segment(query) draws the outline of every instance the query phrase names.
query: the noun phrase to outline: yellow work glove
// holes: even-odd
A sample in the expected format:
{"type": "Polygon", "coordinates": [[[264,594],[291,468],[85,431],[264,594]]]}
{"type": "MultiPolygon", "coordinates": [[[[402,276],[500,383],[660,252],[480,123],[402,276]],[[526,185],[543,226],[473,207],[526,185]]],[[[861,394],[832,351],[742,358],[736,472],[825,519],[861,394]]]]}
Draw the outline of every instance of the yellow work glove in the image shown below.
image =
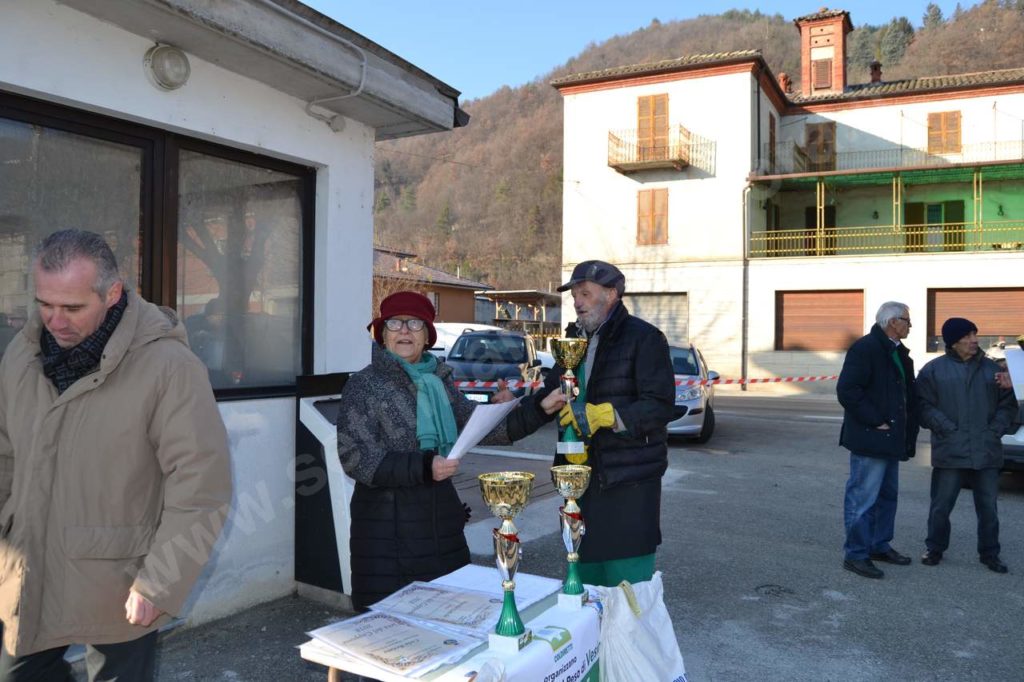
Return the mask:
{"type": "Polygon", "coordinates": [[[559,417],[560,425],[564,427],[571,424],[584,438],[588,439],[598,430],[602,428],[612,428],[615,424],[615,412],[611,403],[607,402],[599,404],[586,403],[583,407],[569,403],[564,406],[560,412],[559,417]]]}

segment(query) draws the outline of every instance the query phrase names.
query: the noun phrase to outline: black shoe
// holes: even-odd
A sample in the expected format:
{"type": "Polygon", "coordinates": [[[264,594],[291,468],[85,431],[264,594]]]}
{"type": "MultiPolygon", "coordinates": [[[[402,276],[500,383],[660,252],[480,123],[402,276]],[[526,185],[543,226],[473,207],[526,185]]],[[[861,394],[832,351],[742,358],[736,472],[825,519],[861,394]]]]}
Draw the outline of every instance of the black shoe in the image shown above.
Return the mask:
{"type": "Polygon", "coordinates": [[[930,566],[934,566],[939,564],[943,556],[942,552],[932,550],[928,550],[921,556],[921,563],[930,566]]]}
{"type": "Polygon", "coordinates": [[[883,553],[872,553],[869,558],[874,561],[879,561],[896,565],[904,566],[913,563],[910,557],[904,555],[891,548],[883,553]]]}
{"type": "Polygon", "coordinates": [[[873,579],[880,579],[884,577],[884,572],[876,567],[870,559],[856,560],[846,559],[843,563],[844,569],[855,573],[861,576],[873,579]]]}
{"type": "Polygon", "coordinates": [[[998,556],[989,556],[987,557],[980,557],[979,561],[986,566],[992,571],[998,573],[1003,574],[1008,572],[1008,567],[1000,560],[998,556]]]}

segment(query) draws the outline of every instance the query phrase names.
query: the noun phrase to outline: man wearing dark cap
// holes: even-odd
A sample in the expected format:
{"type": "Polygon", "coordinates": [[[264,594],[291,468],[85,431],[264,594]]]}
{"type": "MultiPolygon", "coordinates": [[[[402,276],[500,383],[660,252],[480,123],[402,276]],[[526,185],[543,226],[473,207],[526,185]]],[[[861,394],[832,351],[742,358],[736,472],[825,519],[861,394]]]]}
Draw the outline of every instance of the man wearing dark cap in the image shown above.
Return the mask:
{"type": "Polygon", "coordinates": [[[941,330],[946,352],[923,367],[918,378],[919,409],[921,424],[931,430],[932,465],[931,496],[926,547],[921,563],[931,566],[938,565],[948,547],[950,534],[950,515],[965,479],[973,480],[973,493],[978,522],[977,545],[980,562],[996,573],[1007,573],[1007,566],[1000,560],[999,527],[997,511],[998,478],[1003,462],[1001,436],[1008,432],[1018,408],[1012,392],[998,385],[996,377],[1001,368],[979,348],[976,324],[964,318],[950,318],[944,322],[941,330]]]}
{"type": "MultiPolygon", "coordinates": [[[[667,423],[672,419],[674,406],[674,376],[666,338],[656,327],[630,314],[620,299],[625,291],[625,276],[612,264],[594,260],[577,264],[569,280],[557,291],[571,291],[577,316],[574,335],[588,338],[587,356],[577,370],[581,392],[573,405],[564,407],[559,417],[562,425],[573,424],[587,445],[584,455],[556,455],[556,464],[566,464],[565,458],[593,467],[589,488],[579,501],[588,532],[580,548],[580,576],[584,583],[613,587],[624,579],[634,583],[652,579],[656,550],[661,541],[660,520],[661,478],[667,468],[667,423]]],[[[554,389],[565,370],[557,365],[550,373],[545,390],[554,389]]]]}
{"type": "Polygon", "coordinates": [[[873,562],[879,561],[894,565],[909,565],[912,560],[891,547],[897,508],[899,463],[914,456],[919,429],[914,409],[915,395],[914,364],[901,340],[908,336],[911,326],[910,309],[903,303],[890,301],[880,305],[869,334],[854,342],[847,352],[837,386],[837,397],[845,409],[839,443],[850,451],[850,472],[844,495],[844,525],[846,533],[843,568],[866,578],[879,579],[885,575],[873,562]]]}

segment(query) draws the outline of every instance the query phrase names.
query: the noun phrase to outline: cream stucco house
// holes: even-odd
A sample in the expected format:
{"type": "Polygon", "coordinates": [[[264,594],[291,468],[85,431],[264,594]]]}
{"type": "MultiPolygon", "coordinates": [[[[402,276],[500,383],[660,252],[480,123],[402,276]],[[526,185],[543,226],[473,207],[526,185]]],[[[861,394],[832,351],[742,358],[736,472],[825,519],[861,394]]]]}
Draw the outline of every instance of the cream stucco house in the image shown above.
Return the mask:
{"type": "MultiPolygon", "coordinates": [[[[891,299],[909,303],[915,325],[907,342],[920,364],[941,346],[938,329],[945,318],[958,314],[976,320],[986,344],[1024,332],[1024,67],[1018,69],[887,82],[876,64],[870,83],[847,84],[846,37],[852,28],[847,11],[825,10],[794,20],[802,45],[801,91],[794,92],[788,75],[773,75],[757,51],[710,54],[568,76],[553,82],[564,98],[563,274],[580,261],[598,257],[617,264],[627,276],[627,305],[663,328],[672,343],[695,342],[723,377],[815,376],[837,373],[849,342],[867,331],[880,304],[891,299]]],[[[572,319],[570,299],[564,299],[566,319],[572,319]]]]}

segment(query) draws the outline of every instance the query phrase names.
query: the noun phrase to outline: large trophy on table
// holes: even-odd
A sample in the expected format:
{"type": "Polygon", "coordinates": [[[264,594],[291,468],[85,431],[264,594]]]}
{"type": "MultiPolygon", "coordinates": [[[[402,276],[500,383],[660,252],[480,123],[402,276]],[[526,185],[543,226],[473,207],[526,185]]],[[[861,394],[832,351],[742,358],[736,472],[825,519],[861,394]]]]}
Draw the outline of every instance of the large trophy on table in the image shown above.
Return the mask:
{"type": "Polygon", "coordinates": [[[569,464],[550,467],[552,480],[557,491],[567,502],[559,509],[563,542],[567,552],[568,569],[562,591],[559,597],[559,604],[571,608],[578,608],[585,603],[586,595],[578,570],[579,550],[585,530],[584,520],[576,499],[582,496],[589,484],[591,470],[590,466],[569,464]]]}
{"type": "Polygon", "coordinates": [[[478,476],[482,498],[494,515],[501,519],[501,527],[493,530],[497,567],[502,579],[504,598],[502,609],[494,632],[489,637],[490,647],[507,652],[516,652],[531,642],[531,632],[526,630],[521,619],[514,599],[515,577],[522,556],[518,532],[512,520],[529,502],[535,475],[528,472],[507,472],[485,473],[478,476]]]}
{"type": "MultiPolygon", "coordinates": [[[[580,393],[578,380],[574,373],[586,355],[588,340],[580,338],[561,338],[551,339],[550,344],[551,351],[557,363],[567,371],[560,377],[560,387],[567,401],[571,403],[580,393]]],[[[582,434],[577,433],[575,428],[571,424],[564,427],[560,434],[557,451],[573,464],[581,464],[586,461],[586,452],[582,434]]]]}

